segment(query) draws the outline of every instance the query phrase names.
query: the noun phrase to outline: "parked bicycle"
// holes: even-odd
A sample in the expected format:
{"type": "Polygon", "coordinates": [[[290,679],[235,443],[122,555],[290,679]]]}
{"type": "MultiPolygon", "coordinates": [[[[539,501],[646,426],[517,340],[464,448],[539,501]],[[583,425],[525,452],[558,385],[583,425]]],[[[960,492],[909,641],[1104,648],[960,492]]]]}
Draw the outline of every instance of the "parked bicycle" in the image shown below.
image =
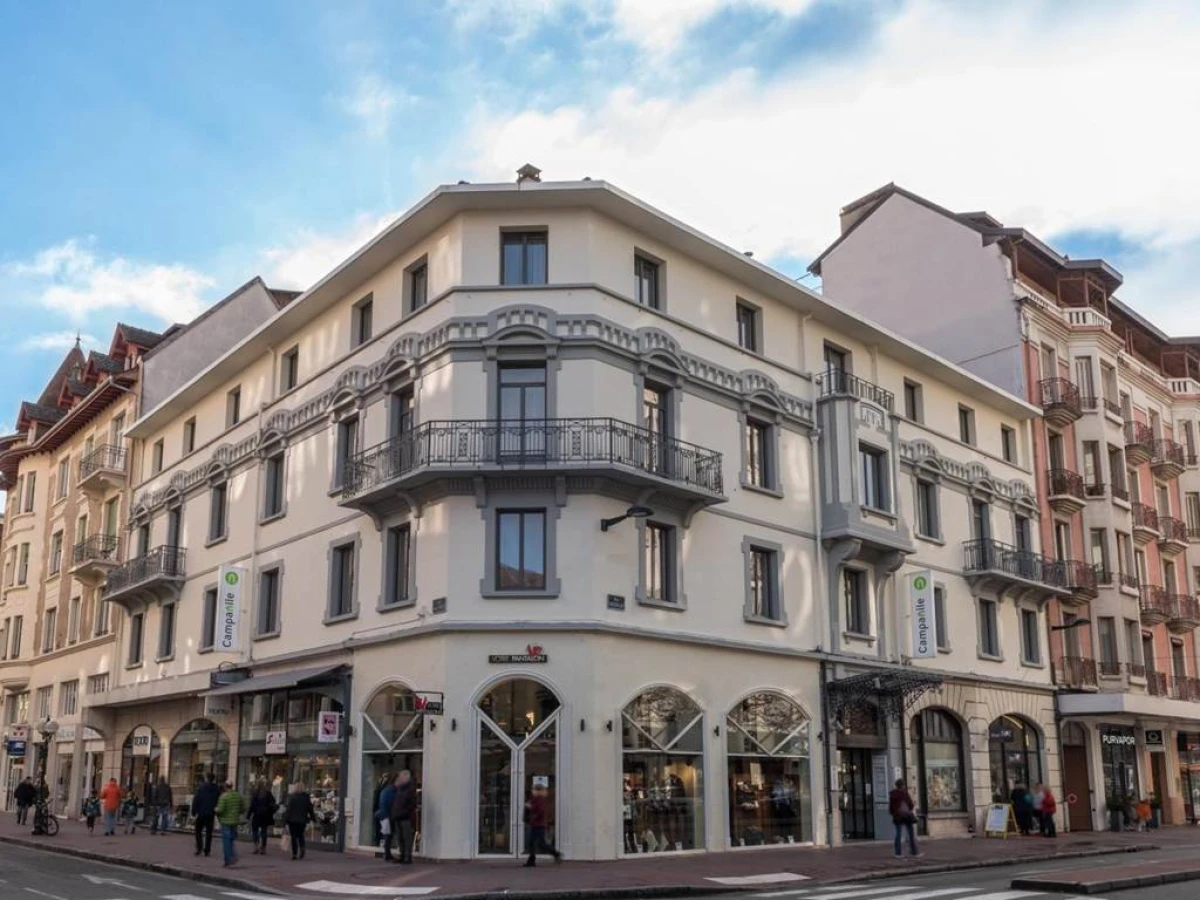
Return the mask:
{"type": "Polygon", "coordinates": [[[43,800],[39,800],[34,807],[33,835],[57,836],[59,830],[59,822],[57,818],[51,811],[48,803],[43,800]]]}

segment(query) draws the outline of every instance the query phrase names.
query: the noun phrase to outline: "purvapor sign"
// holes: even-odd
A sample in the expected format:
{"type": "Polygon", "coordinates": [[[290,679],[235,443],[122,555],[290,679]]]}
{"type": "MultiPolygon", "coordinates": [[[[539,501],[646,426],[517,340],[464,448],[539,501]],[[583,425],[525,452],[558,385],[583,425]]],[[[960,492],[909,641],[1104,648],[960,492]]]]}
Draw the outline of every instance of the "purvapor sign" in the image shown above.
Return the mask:
{"type": "Polygon", "coordinates": [[[220,566],[219,571],[219,589],[217,630],[216,641],[217,649],[222,652],[236,652],[239,648],[239,633],[242,599],[242,587],[247,574],[247,569],[231,566],[220,566]]]}
{"type": "Polygon", "coordinates": [[[912,607],[913,639],[912,657],[917,658],[937,658],[936,625],[936,612],[932,577],[929,569],[913,573],[910,577],[910,592],[912,607]]]}

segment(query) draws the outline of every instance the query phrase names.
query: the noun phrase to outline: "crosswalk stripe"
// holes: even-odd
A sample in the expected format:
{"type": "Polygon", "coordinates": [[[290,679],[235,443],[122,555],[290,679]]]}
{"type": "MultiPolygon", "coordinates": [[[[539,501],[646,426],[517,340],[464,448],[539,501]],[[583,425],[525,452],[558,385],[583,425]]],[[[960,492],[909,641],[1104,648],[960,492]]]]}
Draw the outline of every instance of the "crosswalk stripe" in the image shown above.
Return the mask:
{"type": "Polygon", "coordinates": [[[192,894],[177,894],[173,895],[163,895],[161,900],[210,900],[210,898],[192,894]]]}
{"type": "MultiPolygon", "coordinates": [[[[866,897],[900,891],[909,891],[917,889],[912,885],[893,885],[886,887],[873,887],[863,884],[847,884],[841,883],[836,885],[763,893],[757,893],[751,896],[757,900],[771,900],[771,898],[811,898],[811,900],[835,900],[840,897],[849,898],[866,897]],[[831,890],[838,893],[830,894],[831,890]]],[[[888,898],[880,898],[880,900],[888,900],[888,898]]]]}
{"type": "MultiPolygon", "coordinates": [[[[971,887],[958,887],[932,890],[925,890],[917,889],[910,893],[892,894],[885,897],[880,897],[879,900],[924,900],[930,898],[955,894],[963,894],[977,890],[971,887]]],[[[880,891],[871,891],[867,892],[852,892],[814,897],[813,900],[857,900],[861,897],[877,895],[880,891]]],[[[973,898],[959,898],[959,900],[973,900],[973,898]]]]}
{"type": "MultiPolygon", "coordinates": [[[[983,894],[966,898],[962,900],[1017,900],[1044,895],[1044,892],[1012,890],[983,894]]],[[[1070,900],[1070,898],[1065,898],[1065,900],[1070,900]]]]}
{"type": "Polygon", "coordinates": [[[243,900],[280,900],[276,895],[267,895],[256,893],[229,891],[224,891],[221,893],[225,896],[240,898],[243,900]]]}

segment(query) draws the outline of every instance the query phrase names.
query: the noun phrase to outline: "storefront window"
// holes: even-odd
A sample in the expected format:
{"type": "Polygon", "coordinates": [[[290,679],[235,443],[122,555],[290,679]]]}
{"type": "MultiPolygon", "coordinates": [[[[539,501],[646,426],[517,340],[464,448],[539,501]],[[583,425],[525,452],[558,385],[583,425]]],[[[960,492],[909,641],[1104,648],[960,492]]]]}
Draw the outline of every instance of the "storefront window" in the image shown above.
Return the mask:
{"type": "Polygon", "coordinates": [[[989,728],[989,750],[993,799],[998,802],[1006,801],[1014,787],[1019,784],[1031,788],[1042,779],[1039,735],[1033,725],[1021,717],[1005,715],[995,720],[989,728]]]}
{"type": "Polygon", "coordinates": [[[734,846],[805,843],[812,841],[811,792],[809,769],[809,721],[798,705],[783,695],[764,692],[746,698],[728,714],[726,722],[730,813],[730,839],[734,846]]]}
{"type": "Polygon", "coordinates": [[[149,727],[142,725],[132,730],[125,740],[122,749],[121,787],[124,792],[132,793],[137,800],[139,808],[138,819],[144,818],[146,799],[152,797],[152,790],[159,774],[162,749],[159,735],[149,727]]]}
{"type": "Polygon", "coordinates": [[[1189,823],[1196,824],[1200,819],[1200,734],[1194,733],[1180,732],[1177,737],[1177,747],[1181,773],[1181,783],[1185,815],[1189,823]]]}
{"type": "Polygon", "coordinates": [[[699,849],[704,847],[703,713],[687,695],[673,688],[660,687],[648,690],[629,703],[622,713],[623,747],[623,804],[625,853],[645,853],[699,849]]]}
{"type": "Polygon", "coordinates": [[[1141,799],[1137,769],[1137,743],[1133,727],[1117,726],[1103,726],[1099,729],[1106,802],[1111,805],[1116,804],[1124,808],[1131,799],[1135,801],[1141,799]]]}
{"type": "Polygon", "coordinates": [[[417,819],[414,823],[417,834],[416,850],[420,851],[420,799],[423,780],[422,769],[424,734],[424,715],[416,710],[416,694],[402,685],[388,685],[376,692],[367,704],[363,712],[361,806],[358,841],[363,845],[377,845],[382,836],[378,833],[378,822],[370,812],[378,808],[379,793],[400,771],[407,770],[411,773],[418,797],[417,819]]]}
{"type": "Polygon", "coordinates": [[[912,719],[912,744],[917,754],[920,796],[919,803],[925,812],[952,812],[966,810],[963,771],[962,734],[960,725],[948,712],[936,709],[927,709],[912,719]]]}
{"type": "Polygon", "coordinates": [[[185,826],[190,813],[192,797],[196,788],[210,772],[214,775],[217,784],[223,784],[229,777],[230,742],[224,731],[211,720],[201,718],[189,722],[171,740],[169,758],[169,779],[176,806],[174,813],[177,825],[185,826]]]}

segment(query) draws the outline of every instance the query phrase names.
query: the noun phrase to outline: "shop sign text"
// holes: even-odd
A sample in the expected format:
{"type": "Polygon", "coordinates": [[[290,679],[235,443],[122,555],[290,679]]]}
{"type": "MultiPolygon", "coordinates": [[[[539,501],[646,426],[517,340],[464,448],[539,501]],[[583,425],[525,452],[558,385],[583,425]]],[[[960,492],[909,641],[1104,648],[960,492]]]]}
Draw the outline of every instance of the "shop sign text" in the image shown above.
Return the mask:
{"type": "Polygon", "coordinates": [[[915,573],[910,578],[913,630],[913,641],[912,654],[914,658],[936,658],[938,654],[936,643],[936,610],[934,600],[934,590],[931,571],[923,570],[915,573]]]}
{"type": "Polygon", "coordinates": [[[540,645],[527,645],[525,654],[495,654],[489,655],[488,660],[490,664],[544,664],[548,662],[548,656],[540,645]]]}
{"type": "Polygon", "coordinates": [[[131,748],[133,756],[149,757],[151,753],[153,733],[149,726],[138,726],[133,732],[131,736],[131,748]]]}
{"type": "Polygon", "coordinates": [[[245,568],[231,566],[220,566],[219,571],[218,636],[217,649],[222,652],[234,652],[238,650],[240,616],[242,596],[242,586],[247,573],[245,568]]]}
{"type": "Polygon", "coordinates": [[[1132,735],[1116,733],[1104,733],[1102,736],[1102,743],[1110,745],[1117,745],[1132,746],[1136,744],[1136,738],[1132,735]]]}
{"type": "Polygon", "coordinates": [[[286,755],[286,731],[272,731],[266,733],[265,740],[265,755],[286,755]]]}

